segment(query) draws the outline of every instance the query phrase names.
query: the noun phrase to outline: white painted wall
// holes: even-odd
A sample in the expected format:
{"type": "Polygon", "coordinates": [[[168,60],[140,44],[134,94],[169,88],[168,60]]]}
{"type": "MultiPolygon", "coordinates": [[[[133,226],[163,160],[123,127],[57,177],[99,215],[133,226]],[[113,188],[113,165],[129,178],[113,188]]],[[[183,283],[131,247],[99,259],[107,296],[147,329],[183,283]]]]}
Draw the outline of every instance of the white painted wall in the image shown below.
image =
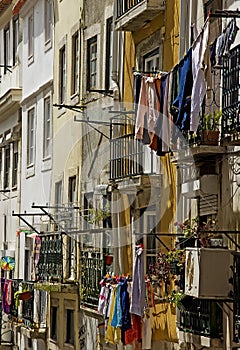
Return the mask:
{"type": "MultiPolygon", "coordinates": [[[[46,45],[45,40],[44,5],[45,1],[37,1],[33,0],[26,3],[19,14],[22,20],[23,34],[22,57],[22,63],[23,77],[22,82],[23,86],[22,107],[22,154],[21,189],[21,212],[40,212],[40,210],[32,209],[32,204],[39,205],[45,205],[50,203],[52,158],[43,159],[44,103],[44,98],[50,96],[52,102],[53,59],[53,31],[52,36],[51,45],[46,45]],[[35,107],[35,160],[31,167],[27,167],[27,122],[28,110],[35,107]],[[30,63],[28,56],[28,19],[30,14],[33,14],[34,30],[34,35],[33,58],[30,63]]],[[[20,245],[20,277],[24,277],[25,239],[21,236],[20,245]]],[[[41,226],[40,216],[30,216],[25,218],[40,232],[41,226]]]]}

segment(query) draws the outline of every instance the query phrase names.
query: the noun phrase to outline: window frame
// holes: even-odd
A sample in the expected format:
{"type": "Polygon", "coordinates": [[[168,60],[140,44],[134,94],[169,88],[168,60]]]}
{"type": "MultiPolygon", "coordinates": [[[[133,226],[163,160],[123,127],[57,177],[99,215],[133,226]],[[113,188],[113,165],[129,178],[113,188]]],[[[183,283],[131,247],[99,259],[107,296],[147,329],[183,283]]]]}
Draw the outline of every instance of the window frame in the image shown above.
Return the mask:
{"type": "Polygon", "coordinates": [[[27,167],[31,166],[34,164],[35,160],[35,109],[33,106],[32,108],[28,110],[27,115],[27,167]]]}
{"type": "Polygon", "coordinates": [[[63,198],[62,196],[63,192],[63,182],[64,181],[60,180],[56,182],[55,183],[55,206],[57,207],[62,204],[63,198]],[[60,201],[60,202],[57,201],[61,200],[60,201]],[[60,192],[60,196],[59,194],[60,192]]]}
{"type": "Polygon", "coordinates": [[[105,70],[106,68],[105,81],[105,88],[107,91],[111,88],[112,88],[113,83],[112,80],[112,73],[113,53],[113,17],[111,17],[107,19],[106,24],[106,65],[105,70]]]}
{"type": "Polygon", "coordinates": [[[6,27],[4,29],[4,74],[6,74],[8,72],[10,64],[10,24],[8,23],[6,27]]]}
{"type": "Polygon", "coordinates": [[[45,159],[51,157],[51,153],[52,149],[51,150],[52,144],[52,121],[51,104],[51,100],[50,96],[48,96],[44,98],[44,107],[43,126],[43,159],[45,159]]]}
{"type": "Polygon", "coordinates": [[[28,17],[28,62],[29,64],[33,62],[34,54],[34,15],[33,10],[28,17]]]}
{"type": "Polygon", "coordinates": [[[18,145],[18,141],[14,141],[16,142],[13,142],[12,162],[12,187],[17,187],[18,183],[18,164],[19,158],[18,145]]]}
{"type": "Polygon", "coordinates": [[[58,319],[59,307],[57,305],[51,304],[50,309],[50,334],[49,334],[51,341],[52,339],[55,343],[56,342],[58,341],[58,319]]]}
{"type": "Polygon", "coordinates": [[[50,43],[51,45],[52,39],[52,2],[51,0],[45,0],[44,5],[44,22],[45,28],[44,32],[45,40],[45,46],[49,46],[50,43]]]}
{"type": "Polygon", "coordinates": [[[13,25],[12,23],[13,29],[13,61],[13,65],[14,67],[17,63],[17,56],[19,40],[19,18],[18,16],[14,18],[13,19],[13,25]]]}
{"type": "Polygon", "coordinates": [[[143,56],[143,63],[144,71],[152,71],[159,70],[160,68],[160,54],[159,47],[156,48],[150,51],[143,56]],[[151,68],[149,68],[149,63],[152,62],[154,63],[152,64],[150,64],[151,68]],[[158,67],[157,64],[157,60],[158,62],[158,67]]]}
{"type": "Polygon", "coordinates": [[[6,189],[10,188],[10,181],[11,163],[11,147],[10,143],[6,145],[4,155],[4,181],[3,185],[4,189],[6,189]]]}
{"type": "Polygon", "coordinates": [[[87,68],[88,66],[87,73],[88,78],[87,81],[87,90],[94,90],[97,86],[97,65],[98,61],[97,56],[98,50],[97,35],[96,35],[87,40],[87,68]],[[95,69],[93,69],[92,70],[93,64],[95,69]],[[95,81],[93,82],[92,83],[92,78],[95,81]]]}
{"type": "Polygon", "coordinates": [[[72,36],[72,80],[71,91],[71,95],[76,95],[79,91],[79,87],[80,67],[80,38],[79,31],[76,31],[72,36]]]}
{"type": "Polygon", "coordinates": [[[74,309],[68,308],[65,309],[66,315],[66,331],[65,340],[65,344],[68,344],[74,346],[75,344],[75,334],[74,330],[75,324],[75,314],[74,309]],[[70,317],[69,319],[69,315],[70,313],[70,317]],[[70,337],[73,336],[73,338],[70,337]]]}
{"type": "Polygon", "coordinates": [[[65,44],[60,48],[59,53],[59,99],[60,103],[64,103],[66,99],[66,46],[65,44]]]}

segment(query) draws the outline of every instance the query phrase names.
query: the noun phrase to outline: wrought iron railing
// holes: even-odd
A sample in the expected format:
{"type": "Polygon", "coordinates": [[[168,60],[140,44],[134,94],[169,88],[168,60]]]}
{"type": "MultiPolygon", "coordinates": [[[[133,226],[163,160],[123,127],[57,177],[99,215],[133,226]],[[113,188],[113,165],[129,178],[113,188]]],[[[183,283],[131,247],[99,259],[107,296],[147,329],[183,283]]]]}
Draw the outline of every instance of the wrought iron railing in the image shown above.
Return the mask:
{"type": "Polygon", "coordinates": [[[81,284],[80,289],[81,303],[86,306],[96,308],[98,304],[100,288],[100,282],[105,273],[105,268],[104,264],[103,253],[97,252],[81,251],[81,284]]]}
{"type": "Polygon", "coordinates": [[[22,300],[22,320],[24,325],[28,327],[33,327],[34,321],[34,282],[22,282],[22,287],[23,291],[27,291],[25,292],[30,294],[28,296],[27,298],[22,300]]]}
{"type": "Polygon", "coordinates": [[[145,173],[156,173],[156,158],[154,153],[151,149],[146,147],[141,141],[135,139],[135,132],[134,134],[135,127],[134,122],[134,118],[129,116],[125,114],[126,115],[111,118],[110,127],[110,180],[122,179],[131,176],[141,175],[145,173]]]}
{"type": "Polygon", "coordinates": [[[56,280],[61,281],[63,277],[63,235],[60,233],[56,234],[51,234],[41,235],[41,244],[39,260],[37,266],[37,276],[40,281],[47,281],[56,280]]]}
{"type": "Polygon", "coordinates": [[[240,45],[239,45],[230,50],[228,57],[227,55],[223,60],[223,81],[222,116],[222,133],[226,136],[233,134],[240,131],[240,101],[239,97],[240,93],[240,45]]]}
{"type": "Polygon", "coordinates": [[[233,266],[233,316],[233,339],[236,343],[240,343],[240,253],[235,252],[237,253],[234,253],[233,266]]]}
{"type": "Polygon", "coordinates": [[[140,3],[146,0],[116,0],[117,8],[117,18],[125,14],[130,10],[136,6],[140,3]]]}
{"type": "MultiPolygon", "coordinates": [[[[19,287],[22,280],[20,278],[19,280],[15,279],[17,280],[12,280],[12,294],[14,297],[15,299],[16,294],[19,290],[19,287]]],[[[13,318],[13,319],[17,319],[18,317],[18,306],[17,302],[12,302],[10,309],[10,313],[13,318]]]]}
{"type": "Polygon", "coordinates": [[[219,338],[223,335],[222,315],[222,311],[218,303],[214,301],[209,300],[195,299],[190,299],[183,309],[180,310],[180,330],[203,336],[214,338],[219,338]]]}
{"type": "Polygon", "coordinates": [[[129,135],[124,135],[114,139],[110,140],[110,179],[117,179],[124,178],[130,176],[139,175],[143,173],[143,168],[144,151],[143,144],[138,141],[134,139],[134,135],[133,134],[129,135]]]}

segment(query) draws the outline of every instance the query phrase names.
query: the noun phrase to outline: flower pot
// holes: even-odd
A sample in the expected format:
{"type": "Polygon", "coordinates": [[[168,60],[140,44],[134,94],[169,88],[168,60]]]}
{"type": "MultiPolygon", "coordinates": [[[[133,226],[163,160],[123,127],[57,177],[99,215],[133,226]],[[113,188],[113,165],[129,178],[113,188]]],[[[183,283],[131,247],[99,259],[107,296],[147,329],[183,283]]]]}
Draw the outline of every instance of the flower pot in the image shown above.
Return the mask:
{"type": "Polygon", "coordinates": [[[208,242],[210,247],[214,248],[219,247],[223,247],[223,239],[221,238],[209,238],[208,242]]]}
{"type": "Polygon", "coordinates": [[[217,130],[203,130],[203,140],[202,144],[207,145],[218,145],[219,136],[220,132],[217,130]]]}
{"type": "Polygon", "coordinates": [[[113,256],[107,255],[105,257],[105,264],[107,265],[111,265],[113,262],[113,256]]]}

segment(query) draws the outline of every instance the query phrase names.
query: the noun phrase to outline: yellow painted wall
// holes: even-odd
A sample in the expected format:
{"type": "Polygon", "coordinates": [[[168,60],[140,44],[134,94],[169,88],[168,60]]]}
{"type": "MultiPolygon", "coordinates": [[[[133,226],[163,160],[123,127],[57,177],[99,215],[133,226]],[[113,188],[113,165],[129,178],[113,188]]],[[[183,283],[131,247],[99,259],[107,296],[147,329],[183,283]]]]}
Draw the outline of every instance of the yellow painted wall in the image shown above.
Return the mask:
{"type": "MultiPolygon", "coordinates": [[[[160,14],[149,23],[139,30],[133,33],[126,32],[125,37],[124,76],[124,91],[123,100],[129,102],[133,101],[133,78],[132,69],[135,65],[135,46],[159,29],[165,26],[164,50],[163,55],[163,71],[169,71],[178,63],[179,37],[179,15],[180,7],[179,0],[168,0],[167,3],[165,12],[160,14]]],[[[160,225],[160,232],[172,232],[174,228],[175,215],[176,209],[176,170],[175,166],[171,164],[169,155],[166,156],[161,158],[161,167],[163,175],[163,186],[162,193],[164,193],[161,200],[160,207],[162,218],[160,225]]],[[[171,237],[160,237],[169,248],[173,247],[174,241],[171,237]]]]}

